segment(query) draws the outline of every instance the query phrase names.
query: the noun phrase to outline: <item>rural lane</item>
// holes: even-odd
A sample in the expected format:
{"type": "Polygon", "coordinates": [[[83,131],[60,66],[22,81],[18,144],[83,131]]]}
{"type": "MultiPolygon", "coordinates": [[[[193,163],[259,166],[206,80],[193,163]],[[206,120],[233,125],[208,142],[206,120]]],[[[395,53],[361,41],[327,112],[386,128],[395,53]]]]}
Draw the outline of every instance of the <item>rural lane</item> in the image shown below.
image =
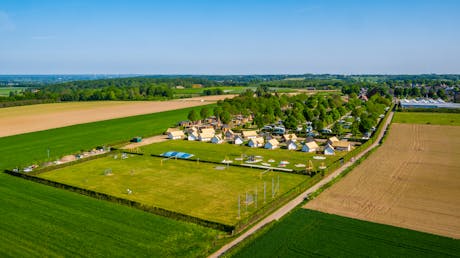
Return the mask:
{"type": "Polygon", "coordinates": [[[367,153],[372,149],[379,145],[380,140],[382,139],[385,132],[392,120],[394,113],[393,111],[390,111],[388,118],[383,126],[384,128],[378,136],[376,141],[365,150],[358,154],[354,159],[347,162],[335,171],[310,188],[305,191],[285,205],[283,206],[267,217],[245,232],[240,236],[229,243],[225,245],[213,254],[208,257],[212,258],[216,258],[222,255],[230,249],[235,246],[254,233],[269,223],[275,220],[278,220],[296,207],[303,202],[304,199],[310,194],[316,191],[324,185],[331,181],[339,175],[356,162],[360,158],[367,153]]]}

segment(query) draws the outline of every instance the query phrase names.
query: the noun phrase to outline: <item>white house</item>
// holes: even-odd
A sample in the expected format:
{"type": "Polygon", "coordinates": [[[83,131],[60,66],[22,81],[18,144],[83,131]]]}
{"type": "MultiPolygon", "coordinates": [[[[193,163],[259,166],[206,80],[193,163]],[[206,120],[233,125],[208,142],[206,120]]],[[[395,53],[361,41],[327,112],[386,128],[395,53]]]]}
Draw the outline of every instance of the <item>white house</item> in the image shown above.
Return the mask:
{"type": "Polygon", "coordinates": [[[219,144],[223,143],[223,141],[222,136],[218,135],[214,135],[211,140],[211,142],[215,144],[219,144]]]}
{"type": "Polygon", "coordinates": [[[309,142],[305,143],[302,147],[302,151],[305,152],[315,152],[317,151],[319,147],[317,143],[314,141],[309,142]]]}
{"type": "Polygon", "coordinates": [[[207,142],[211,141],[211,140],[214,136],[214,134],[212,133],[200,133],[198,136],[198,140],[203,142],[207,142]]]}
{"type": "Polygon", "coordinates": [[[198,140],[199,136],[197,132],[190,132],[192,133],[188,133],[188,138],[186,138],[190,141],[194,141],[198,140]]]}
{"type": "Polygon", "coordinates": [[[286,142],[290,140],[294,142],[298,141],[297,140],[297,136],[294,134],[284,134],[283,137],[284,141],[286,142]]]}
{"type": "Polygon", "coordinates": [[[250,147],[255,148],[264,146],[264,138],[260,137],[257,138],[253,139],[251,139],[249,140],[248,145],[250,147]]]}
{"type": "Polygon", "coordinates": [[[243,131],[242,134],[244,139],[251,140],[249,139],[254,139],[258,138],[258,135],[256,131],[243,131]]]}
{"type": "Polygon", "coordinates": [[[350,142],[344,141],[337,141],[332,144],[332,147],[338,151],[349,151],[351,150],[351,146],[350,142]]]}
{"type": "Polygon", "coordinates": [[[297,150],[298,146],[296,142],[291,140],[290,140],[286,142],[287,146],[287,149],[290,150],[297,150]]]}
{"type": "Polygon", "coordinates": [[[214,136],[215,132],[214,128],[202,128],[200,129],[201,133],[210,134],[213,136],[214,136]]]}
{"type": "Polygon", "coordinates": [[[185,137],[184,132],[182,131],[173,131],[168,133],[168,138],[173,140],[182,139],[185,137]]]}
{"type": "Polygon", "coordinates": [[[330,137],[327,141],[328,144],[333,145],[334,142],[338,142],[339,140],[337,137],[333,136],[334,137],[330,137]]]}
{"type": "Polygon", "coordinates": [[[279,143],[276,139],[272,139],[268,141],[267,142],[264,147],[266,148],[264,149],[275,149],[279,147],[279,143]]]}
{"type": "Polygon", "coordinates": [[[327,144],[324,149],[324,154],[327,155],[334,155],[335,153],[334,148],[329,144],[327,144]]]}
{"type": "Polygon", "coordinates": [[[235,143],[233,144],[239,145],[243,144],[244,141],[242,137],[238,135],[237,134],[234,138],[233,142],[235,143]]]}

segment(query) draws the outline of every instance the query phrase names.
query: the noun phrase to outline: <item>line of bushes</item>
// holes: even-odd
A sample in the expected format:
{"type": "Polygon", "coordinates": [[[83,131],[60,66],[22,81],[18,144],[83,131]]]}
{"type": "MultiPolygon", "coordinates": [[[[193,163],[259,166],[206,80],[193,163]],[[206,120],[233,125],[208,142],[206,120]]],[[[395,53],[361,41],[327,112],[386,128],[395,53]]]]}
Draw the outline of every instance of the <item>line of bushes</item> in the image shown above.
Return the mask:
{"type": "Polygon", "coordinates": [[[194,223],[203,226],[230,233],[235,230],[235,226],[207,220],[176,212],[153,206],[146,205],[138,202],[119,197],[116,197],[111,195],[90,190],[62,183],[61,183],[27,174],[16,172],[9,170],[5,170],[4,172],[10,175],[18,177],[35,182],[70,191],[74,192],[94,198],[111,202],[139,209],[144,211],[176,220],[194,223]]]}
{"type": "Polygon", "coordinates": [[[401,112],[420,112],[437,113],[460,113],[460,109],[450,108],[404,108],[398,107],[396,110],[396,111],[401,112]]]}

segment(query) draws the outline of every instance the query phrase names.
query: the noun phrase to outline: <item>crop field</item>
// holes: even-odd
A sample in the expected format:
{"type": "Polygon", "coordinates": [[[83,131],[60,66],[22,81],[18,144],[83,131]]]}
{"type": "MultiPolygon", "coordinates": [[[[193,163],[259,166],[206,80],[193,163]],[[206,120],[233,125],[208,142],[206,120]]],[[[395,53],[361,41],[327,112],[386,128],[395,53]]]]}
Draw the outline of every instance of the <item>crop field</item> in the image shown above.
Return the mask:
{"type": "Polygon", "coordinates": [[[56,257],[75,256],[90,257],[150,257],[159,256],[168,257],[204,257],[213,247],[213,243],[220,232],[193,224],[176,221],[105,201],[96,200],[92,198],[35,183],[0,173],[0,233],[0,257],[56,257]]]}
{"type": "MultiPolygon", "coordinates": [[[[274,168],[281,160],[290,161],[286,168],[297,169],[297,170],[304,169],[295,167],[296,164],[306,164],[310,159],[316,169],[323,162],[327,166],[347,153],[345,152],[338,152],[333,156],[325,156],[326,160],[317,160],[313,159],[313,156],[324,156],[311,153],[307,153],[299,151],[292,151],[285,149],[276,149],[272,150],[260,148],[251,148],[247,146],[240,146],[228,143],[216,144],[194,141],[180,140],[168,141],[144,146],[140,149],[145,153],[158,155],[171,150],[190,153],[201,160],[205,160],[217,162],[221,162],[225,159],[231,159],[235,164],[240,164],[244,161],[235,160],[235,158],[241,158],[242,155],[251,156],[262,156],[263,160],[261,163],[266,163],[271,159],[276,161],[272,163],[274,168]]],[[[255,164],[260,165],[260,163],[255,164]]]]}
{"type": "Polygon", "coordinates": [[[447,125],[460,126],[460,113],[435,113],[413,112],[396,112],[392,123],[399,123],[422,124],[428,124],[447,125]]]}
{"type": "Polygon", "coordinates": [[[87,150],[97,146],[120,142],[126,142],[134,136],[147,136],[161,134],[167,127],[172,126],[178,121],[186,119],[188,113],[192,108],[129,117],[77,125],[43,131],[0,138],[0,168],[12,168],[18,166],[31,164],[31,162],[39,163],[48,159],[47,149],[50,151],[50,160],[54,160],[65,155],[83,150],[87,150]]]}
{"type": "Polygon", "coordinates": [[[324,212],[412,229],[455,238],[460,238],[460,167],[460,127],[443,125],[401,124],[392,124],[388,137],[384,143],[379,149],[344,178],[325,191],[312,201],[306,204],[306,208],[318,210],[324,212]]]}
{"type": "Polygon", "coordinates": [[[177,100],[161,101],[109,101],[87,102],[75,102],[44,104],[3,108],[0,109],[0,137],[13,135],[49,129],[85,123],[100,121],[131,116],[161,112],[206,105],[211,104],[223,99],[232,97],[235,95],[220,95],[216,96],[207,96],[177,100]]]}
{"type": "Polygon", "coordinates": [[[0,87],[0,96],[9,96],[10,92],[12,91],[18,93],[25,89],[27,89],[27,87],[0,87]]]}
{"type": "Polygon", "coordinates": [[[264,205],[264,197],[263,193],[265,181],[267,190],[266,201],[267,206],[272,199],[272,177],[277,183],[279,175],[279,191],[275,198],[310,178],[306,176],[284,173],[272,172],[261,175],[262,170],[236,167],[228,167],[212,164],[170,159],[162,162],[160,158],[133,155],[123,160],[117,154],[117,158],[110,156],[43,173],[38,176],[51,180],[100,192],[150,205],[217,222],[232,225],[238,221],[238,195],[241,195],[241,219],[248,216],[255,210],[255,205],[250,206],[247,213],[243,202],[247,191],[255,196],[255,188],[258,192],[258,209],[264,205]],[[105,174],[106,169],[113,171],[109,176],[105,174]],[[133,194],[127,194],[127,189],[131,190],[133,194]]]}
{"type": "Polygon", "coordinates": [[[460,252],[460,241],[449,238],[419,232],[401,228],[343,217],[304,209],[298,209],[273,226],[265,233],[251,241],[250,241],[232,257],[450,257],[457,256],[460,252]]]}

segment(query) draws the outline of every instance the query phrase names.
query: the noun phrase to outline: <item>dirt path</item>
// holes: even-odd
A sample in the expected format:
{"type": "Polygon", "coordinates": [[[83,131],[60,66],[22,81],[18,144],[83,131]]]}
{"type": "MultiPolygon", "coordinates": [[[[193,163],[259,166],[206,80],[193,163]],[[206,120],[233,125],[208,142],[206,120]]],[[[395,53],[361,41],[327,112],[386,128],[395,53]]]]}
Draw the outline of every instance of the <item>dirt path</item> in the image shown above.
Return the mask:
{"type": "Polygon", "coordinates": [[[184,99],[180,99],[165,101],[109,101],[87,102],[76,102],[44,104],[6,108],[0,108],[0,137],[37,131],[85,123],[124,117],[172,110],[198,106],[210,104],[222,99],[234,97],[236,95],[219,95],[217,96],[208,96],[184,99]]]}
{"type": "Polygon", "coordinates": [[[143,138],[141,142],[137,143],[131,143],[125,146],[121,147],[121,149],[134,149],[143,146],[155,143],[163,142],[168,140],[167,135],[159,135],[155,136],[146,138],[143,138]]]}
{"type": "MultiPolygon", "coordinates": [[[[381,130],[381,132],[378,136],[376,141],[364,151],[357,155],[353,161],[349,161],[332,173],[313,186],[302,193],[294,199],[258,223],[238,237],[229,243],[225,245],[220,249],[216,252],[209,256],[212,258],[217,257],[222,255],[230,249],[235,246],[248,237],[263,227],[267,224],[275,220],[278,220],[296,207],[303,202],[304,199],[310,194],[316,191],[324,185],[332,180],[345,171],[349,167],[358,159],[375,147],[379,144],[380,139],[382,138],[385,131],[386,130],[381,130]]],[[[384,126],[385,129],[387,128],[391,121],[394,114],[395,113],[391,112],[384,126]]]]}

